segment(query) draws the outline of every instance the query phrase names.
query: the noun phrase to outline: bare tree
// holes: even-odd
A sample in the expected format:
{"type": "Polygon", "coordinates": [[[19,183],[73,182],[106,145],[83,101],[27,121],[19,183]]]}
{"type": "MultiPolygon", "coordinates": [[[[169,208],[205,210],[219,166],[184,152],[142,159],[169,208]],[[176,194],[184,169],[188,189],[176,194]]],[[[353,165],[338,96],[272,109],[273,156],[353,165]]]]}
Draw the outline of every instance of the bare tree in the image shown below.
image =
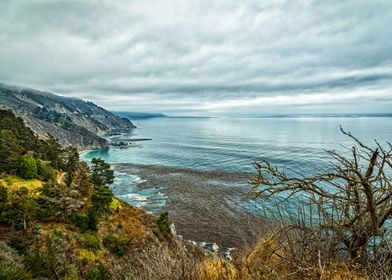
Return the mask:
{"type": "MultiPolygon", "coordinates": [[[[320,250],[328,250],[334,254],[342,254],[342,250],[348,253],[344,255],[355,261],[367,261],[370,254],[375,254],[375,249],[369,250],[370,244],[373,240],[379,250],[383,246],[390,249],[391,241],[387,235],[388,225],[388,220],[392,218],[392,187],[391,183],[392,165],[392,144],[387,142],[385,148],[375,140],[375,147],[371,148],[360,141],[350,133],[345,131],[340,127],[343,134],[351,138],[354,142],[353,147],[343,154],[335,151],[327,151],[332,158],[332,166],[311,177],[298,176],[294,177],[289,176],[282,170],[266,161],[255,162],[257,174],[251,181],[252,190],[251,194],[256,197],[263,197],[267,198],[284,194],[288,196],[299,194],[309,200],[307,215],[307,222],[299,223],[291,223],[290,227],[307,234],[306,236],[317,235],[320,243],[316,250],[320,255],[320,250]]],[[[384,256],[389,254],[389,258],[392,252],[384,252],[384,256]]]]}

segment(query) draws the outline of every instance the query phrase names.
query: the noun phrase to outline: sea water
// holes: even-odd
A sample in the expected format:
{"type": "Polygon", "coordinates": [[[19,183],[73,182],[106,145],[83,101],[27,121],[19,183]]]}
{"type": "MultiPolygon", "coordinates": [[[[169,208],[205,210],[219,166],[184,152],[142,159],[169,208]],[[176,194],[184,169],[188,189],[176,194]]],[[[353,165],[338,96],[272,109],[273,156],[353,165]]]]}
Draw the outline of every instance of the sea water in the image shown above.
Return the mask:
{"type": "Polygon", "coordinates": [[[151,186],[146,188],[146,183],[142,173],[137,175],[126,172],[126,164],[138,164],[195,170],[221,171],[233,173],[254,172],[252,162],[259,160],[266,160],[278,166],[305,176],[309,176],[321,169],[329,168],[331,160],[325,150],[336,150],[344,152],[354,144],[352,140],[340,132],[339,126],[350,132],[366,144],[375,147],[374,138],[381,143],[392,142],[392,117],[387,115],[369,116],[364,115],[330,116],[325,116],[305,115],[307,116],[275,116],[241,117],[197,118],[187,117],[183,118],[164,117],[134,121],[137,128],[130,133],[111,137],[111,141],[129,140],[140,138],[149,138],[149,141],[135,141],[127,148],[112,147],[107,149],[91,151],[82,155],[82,159],[89,161],[94,157],[100,157],[113,164],[116,177],[113,189],[116,196],[133,205],[144,208],[152,212],[159,212],[165,204],[167,197],[161,190],[161,186],[151,186]],[[121,170],[117,169],[117,164],[123,164],[121,170]],[[138,188],[143,182],[144,188],[138,188]]]}

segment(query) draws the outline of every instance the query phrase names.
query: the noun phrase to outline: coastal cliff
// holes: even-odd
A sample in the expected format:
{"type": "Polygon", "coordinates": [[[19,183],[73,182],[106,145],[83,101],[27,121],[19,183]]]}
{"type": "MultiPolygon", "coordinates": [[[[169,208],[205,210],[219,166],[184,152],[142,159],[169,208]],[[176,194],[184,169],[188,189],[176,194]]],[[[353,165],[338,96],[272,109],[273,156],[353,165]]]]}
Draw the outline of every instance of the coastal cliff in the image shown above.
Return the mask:
{"type": "Polygon", "coordinates": [[[56,95],[52,93],[19,87],[0,84],[0,108],[13,110],[14,114],[22,118],[27,126],[31,128],[40,138],[46,139],[49,134],[58,140],[62,146],[71,146],[76,147],[80,150],[85,149],[102,148],[108,145],[107,140],[102,137],[106,134],[127,131],[135,128],[132,122],[125,118],[119,117],[97,105],[89,101],[85,101],[77,98],[70,98],[56,95]]]}

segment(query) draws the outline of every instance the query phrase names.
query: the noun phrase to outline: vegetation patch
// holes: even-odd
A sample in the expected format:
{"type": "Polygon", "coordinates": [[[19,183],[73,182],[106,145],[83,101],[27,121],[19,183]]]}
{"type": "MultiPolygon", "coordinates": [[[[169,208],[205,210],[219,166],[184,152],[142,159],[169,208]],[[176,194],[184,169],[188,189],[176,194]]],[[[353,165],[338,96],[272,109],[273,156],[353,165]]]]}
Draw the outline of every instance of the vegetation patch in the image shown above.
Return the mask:
{"type": "Polygon", "coordinates": [[[13,175],[9,175],[2,178],[0,178],[0,184],[7,187],[10,190],[19,189],[17,188],[25,187],[31,191],[35,192],[39,190],[43,185],[44,183],[42,180],[34,178],[32,179],[24,179],[18,176],[13,175]]]}
{"type": "Polygon", "coordinates": [[[109,207],[111,211],[115,212],[119,212],[121,208],[121,204],[119,200],[115,198],[113,198],[111,202],[109,207]]]}
{"type": "Polygon", "coordinates": [[[95,252],[99,250],[100,248],[100,241],[95,234],[91,233],[87,233],[83,235],[82,239],[82,243],[84,248],[89,249],[95,252]]]}
{"type": "Polygon", "coordinates": [[[172,234],[171,227],[171,222],[168,218],[168,214],[166,211],[165,213],[161,213],[158,219],[157,218],[157,223],[161,234],[164,236],[169,236],[172,234]]]}
{"type": "Polygon", "coordinates": [[[113,253],[120,257],[124,255],[128,252],[129,248],[132,243],[132,239],[127,236],[115,235],[108,235],[104,240],[104,245],[113,253]]]}

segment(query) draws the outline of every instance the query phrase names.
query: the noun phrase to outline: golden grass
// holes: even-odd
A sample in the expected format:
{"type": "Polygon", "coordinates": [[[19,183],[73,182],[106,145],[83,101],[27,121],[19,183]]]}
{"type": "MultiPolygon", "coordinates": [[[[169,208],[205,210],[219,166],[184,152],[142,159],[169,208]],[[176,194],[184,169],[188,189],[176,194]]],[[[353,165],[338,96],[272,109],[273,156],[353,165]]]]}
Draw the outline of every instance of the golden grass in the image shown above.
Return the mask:
{"type": "Polygon", "coordinates": [[[10,190],[13,190],[18,189],[22,187],[26,187],[28,189],[32,192],[37,192],[37,190],[41,188],[44,183],[44,182],[38,179],[24,179],[17,176],[13,176],[9,175],[0,179],[0,184],[4,185],[6,187],[10,190]]]}
{"type": "Polygon", "coordinates": [[[131,206],[125,204],[116,199],[112,199],[115,201],[113,206],[119,210],[114,212],[113,212],[109,218],[100,222],[99,229],[99,236],[105,236],[109,233],[117,233],[132,238],[133,243],[142,243],[151,240],[147,237],[152,235],[151,229],[156,227],[156,222],[154,218],[150,215],[146,213],[141,210],[131,206]]]}
{"type": "Polygon", "coordinates": [[[236,267],[232,264],[225,261],[221,258],[217,257],[211,257],[213,258],[208,258],[201,263],[200,267],[199,280],[207,280],[234,279],[239,279],[238,271],[236,267]]]}
{"type": "Polygon", "coordinates": [[[279,279],[302,280],[308,279],[333,280],[364,280],[371,279],[367,273],[354,264],[348,263],[330,263],[320,266],[316,265],[305,267],[298,267],[290,261],[290,257],[271,236],[267,236],[262,239],[246,254],[233,263],[229,263],[218,257],[209,258],[200,263],[198,280],[270,280],[279,279]]]}

